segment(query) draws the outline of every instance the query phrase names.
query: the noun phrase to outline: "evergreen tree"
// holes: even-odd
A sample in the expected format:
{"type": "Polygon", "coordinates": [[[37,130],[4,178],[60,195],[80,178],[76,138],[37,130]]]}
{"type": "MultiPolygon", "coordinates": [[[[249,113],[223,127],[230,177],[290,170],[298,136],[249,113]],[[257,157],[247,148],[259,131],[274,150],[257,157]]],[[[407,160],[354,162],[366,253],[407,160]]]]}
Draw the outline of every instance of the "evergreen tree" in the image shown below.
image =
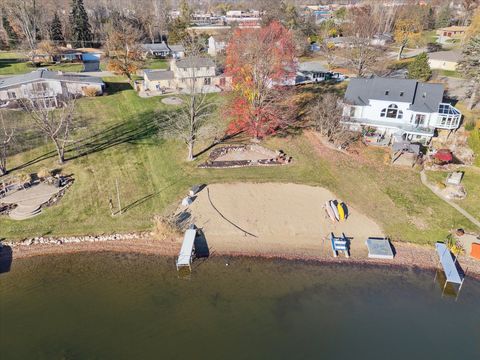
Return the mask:
{"type": "Polygon", "coordinates": [[[57,45],[63,44],[65,39],[64,38],[62,29],[62,25],[59,17],[58,16],[57,12],[55,12],[53,19],[50,25],[50,39],[55,42],[56,46],[57,45]]]}
{"type": "Polygon", "coordinates": [[[89,23],[88,15],[86,11],[82,0],[72,0],[72,9],[70,14],[70,18],[72,34],[72,42],[75,47],[84,47],[91,44],[93,36],[92,37],[91,27],[89,23]]]}
{"type": "Polygon", "coordinates": [[[431,77],[432,73],[431,69],[428,62],[428,56],[425,51],[417,56],[413,62],[408,66],[408,77],[411,79],[426,81],[431,77]]]}
{"type": "Polygon", "coordinates": [[[465,46],[462,53],[462,60],[459,62],[458,69],[464,76],[467,79],[471,80],[471,89],[470,100],[468,106],[470,110],[474,107],[476,99],[479,94],[480,72],[480,34],[478,34],[470,39],[465,46]]]}
{"type": "Polygon", "coordinates": [[[435,24],[436,28],[448,27],[451,23],[451,17],[452,19],[451,12],[449,6],[443,6],[445,7],[441,8],[437,15],[437,16],[435,24]]]}
{"type": "Polygon", "coordinates": [[[2,19],[4,29],[6,33],[8,40],[8,44],[10,48],[15,47],[16,44],[17,46],[18,41],[18,37],[6,16],[3,16],[2,19]]]}
{"type": "Polygon", "coordinates": [[[189,5],[187,0],[182,0],[180,6],[180,15],[182,22],[186,23],[187,26],[191,25],[190,24],[192,14],[192,10],[189,5]]]}

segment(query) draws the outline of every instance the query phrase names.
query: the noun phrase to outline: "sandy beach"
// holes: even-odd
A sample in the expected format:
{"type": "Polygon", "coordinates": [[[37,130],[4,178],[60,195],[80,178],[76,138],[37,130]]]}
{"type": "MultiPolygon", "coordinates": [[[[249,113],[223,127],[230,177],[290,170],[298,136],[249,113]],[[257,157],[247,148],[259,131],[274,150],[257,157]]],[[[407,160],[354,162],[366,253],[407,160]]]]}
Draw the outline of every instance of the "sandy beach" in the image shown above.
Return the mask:
{"type": "MultiPolygon", "coordinates": [[[[406,243],[392,242],[396,255],[393,260],[369,259],[365,240],[370,236],[380,237],[384,235],[381,227],[365,215],[360,213],[344,199],[337,199],[334,194],[323,188],[291,184],[243,184],[218,184],[210,185],[197,194],[195,201],[187,208],[180,207],[178,211],[186,211],[190,216],[190,221],[203,231],[210,251],[210,256],[256,256],[260,257],[311,260],[325,262],[344,262],[432,269],[436,267],[437,257],[433,247],[406,243]],[[327,237],[332,232],[338,234],[345,233],[351,240],[351,256],[348,260],[342,255],[334,259],[327,237]],[[326,200],[335,199],[346,202],[349,210],[349,218],[345,221],[333,223],[326,214],[323,206],[326,200]]],[[[127,252],[168,256],[177,256],[183,238],[161,240],[152,235],[136,239],[96,242],[72,243],[60,245],[46,244],[13,247],[11,254],[13,267],[15,259],[36,256],[90,251],[95,252],[104,251],[127,252]]],[[[480,262],[465,255],[460,257],[460,263],[469,276],[480,278],[480,262]]]]}

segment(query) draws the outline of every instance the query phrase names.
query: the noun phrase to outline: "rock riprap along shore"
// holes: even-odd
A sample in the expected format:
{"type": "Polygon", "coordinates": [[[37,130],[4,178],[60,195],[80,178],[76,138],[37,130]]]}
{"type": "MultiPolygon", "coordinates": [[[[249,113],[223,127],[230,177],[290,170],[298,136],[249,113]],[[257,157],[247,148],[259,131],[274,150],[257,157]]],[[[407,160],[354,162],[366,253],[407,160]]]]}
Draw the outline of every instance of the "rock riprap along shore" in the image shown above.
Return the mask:
{"type": "Polygon", "coordinates": [[[85,243],[113,241],[131,240],[138,239],[144,239],[150,237],[151,235],[148,231],[143,233],[135,233],[115,234],[101,235],[81,236],[59,237],[38,237],[28,238],[21,241],[6,241],[2,242],[2,246],[8,246],[13,248],[21,246],[42,245],[42,244],[49,245],[60,245],[72,243],[85,243]]]}

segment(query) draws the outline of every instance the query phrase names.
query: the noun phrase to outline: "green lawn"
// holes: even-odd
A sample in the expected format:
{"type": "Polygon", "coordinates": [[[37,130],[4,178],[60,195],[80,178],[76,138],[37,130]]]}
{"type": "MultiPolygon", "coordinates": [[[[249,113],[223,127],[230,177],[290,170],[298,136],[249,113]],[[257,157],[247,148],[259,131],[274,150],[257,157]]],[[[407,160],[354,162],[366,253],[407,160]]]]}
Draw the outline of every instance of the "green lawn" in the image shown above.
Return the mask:
{"type": "MultiPolygon", "coordinates": [[[[464,172],[464,176],[461,184],[464,186],[467,193],[467,197],[465,199],[456,201],[456,202],[472,215],[478,218],[480,217],[480,169],[475,167],[471,167],[467,168],[462,168],[458,170],[464,172]]],[[[448,172],[444,172],[438,171],[437,172],[429,171],[427,174],[430,182],[435,184],[442,183],[447,179],[448,172]]]]}
{"type": "Polygon", "coordinates": [[[434,70],[434,72],[437,72],[440,76],[451,77],[457,78],[461,78],[463,77],[458,71],[446,70],[434,70]]]}
{"type": "Polygon", "coordinates": [[[73,72],[81,72],[83,69],[83,64],[79,63],[60,63],[62,64],[58,64],[47,66],[48,69],[56,71],[73,72]]]}
{"type": "MultiPolygon", "coordinates": [[[[0,75],[16,75],[30,72],[38,68],[30,65],[22,55],[17,53],[7,52],[0,52],[0,75]]],[[[55,71],[74,72],[81,72],[84,66],[80,63],[63,63],[61,64],[55,64],[53,65],[41,66],[55,71]]]]}
{"type": "Polygon", "coordinates": [[[0,52],[0,75],[12,75],[26,73],[31,71],[35,68],[28,66],[28,65],[23,56],[19,54],[15,53],[7,52],[0,52]]]}
{"type": "MultiPolygon", "coordinates": [[[[421,243],[432,243],[444,239],[450,229],[460,227],[473,230],[473,225],[420,184],[418,171],[392,167],[383,164],[384,150],[367,149],[365,162],[342,154],[332,156],[316,151],[304,135],[268,139],[264,145],[273,149],[282,149],[295,158],[292,166],[214,170],[198,169],[197,165],[209,154],[204,154],[194,163],[185,163],[186,150],[185,145],[176,140],[158,136],[164,129],[165,124],[157,122],[157,113],[170,109],[157,98],[140,99],[128,84],[112,77],[107,96],[79,100],[82,128],[76,132],[75,138],[86,138],[72,146],[67,157],[71,159],[63,168],[64,173],[75,175],[75,183],[59,204],[46,210],[43,214],[33,219],[18,222],[0,218],[0,237],[19,238],[36,235],[91,234],[151,229],[154,215],[164,213],[175,206],[192,184],[222,182],[289,182],[323,186],[334,192],[342,199],[379,222],[393,239],[421,243]],[[109,198],[115,199],[115,180],[119,181],[122,206],[126,209],[124,215],[111,217],[109,207],[109,198]]],[[[52,169],[58,167],[50,145],[40,145],[31,150],[22,152],[11,159],[10,167],[21,167],[13,173],[31,173],[43,168],[52,169]]],[[[197,145],[196,151],[201,150],[206,143],[197,145]]]]}
{"type": "Polygon", "coordinates": [[[164,59],[148,59],[145,64],[144,67],[146,69],[168,69],[169,65],[168,60],[164,59]]]}

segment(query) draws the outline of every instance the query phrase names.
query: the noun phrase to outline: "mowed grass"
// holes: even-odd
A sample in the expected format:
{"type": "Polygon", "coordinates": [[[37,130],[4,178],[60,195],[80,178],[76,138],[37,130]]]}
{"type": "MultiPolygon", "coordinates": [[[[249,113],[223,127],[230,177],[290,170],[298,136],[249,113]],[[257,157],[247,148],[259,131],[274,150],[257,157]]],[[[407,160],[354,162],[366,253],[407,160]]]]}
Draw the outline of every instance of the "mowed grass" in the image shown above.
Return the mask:
{"type": "Polygon", "coordinates": [[[9,52],[0,52],[0,75],[10,75],[21,74],[29,72],[34,70],[34,68],[29,66],[27,62],[25,61],[23,56],[17,53],[9,52]]]}
{"type": "Polygon", "coordinates": [[[169,63],[167,59],[148,59],[145,63],[144,68],[147,69],[168,69],[169,65],[169,63]]]}
{"type": "Polygon", "coordinates": [[[0,75],[8,76],[9,75],[17,75],[27,73],[35,70],[41,68],[47,68],[54,71],[75,72],[81,72],[83,69],[83,64],[79,63],[65,63],[41,66],[42,67],[37,67],[30,65],[26,59],[26,56],[18,53],[10,52],[0,52],[0,75]]]}
{"type": "MultiPolygon", "coordinates": [[[[472,167],[465,167],[458,170],[464,172],[464,175],[461,183],[465,188],[467,194],[466,199],[454,201],[473,216],[480,219],[480,168],[472,167]]],[[[432,171],[427,172],[429,181],[435,184],[444,183],[449,173],[450,172],[432,171]]]]}
{"type": "MultiPolygon", "coordinates": [[[[361,161],[356,157],[315,148],[310,138],[304,135],[270,138],[263,144],[271,149],[282,149],[294,158],[293,165],[278,167],[261,167],[215,170],[198,169],[197,165],[206,159],[208,152],[192,163],[185,162],[186,148],[180,141],[158,135],[169,130],[164,123],[157,121],[157,114],[172,109],[161,103],[159,98],[140,99],[128,84],[112,77],[108,96],[79,100],[80,123],[84,126],[76,132],[75,137],[82,140],[71,146],[67,156],[70,160],[63,166],[63,173],[74,175],[75,183],[58,205],[48,208],[39,217],[19,222],[2,217],[0,221],[1,237],[12,239],[44,235],[77,235],[148,230],[152,228],[154,215],[168,213],[175,208],[191,185],[203,183],[244,182],[288,182],[325,187],[336,193],[339,198],[377,221],[393,239],[418,243],[432,243],[444,239],[450,229],[460,227],[473,230],[473,225],[422,185],[417,171],[389,166],[383,163],[384,150],[366,149],[361,161]],[[117,202],[115,183],[118,179],[123,215],[111,216],[108,199],[117,202]]],[[[13,157],[9,166],[18,167],[13,173],[33,173],[43,168],[52,169],[58,167],[51,145],[42,145],[13,157]]],[[[208,140],[196,147],[198,152],[209,144],[208,140]]]]}

